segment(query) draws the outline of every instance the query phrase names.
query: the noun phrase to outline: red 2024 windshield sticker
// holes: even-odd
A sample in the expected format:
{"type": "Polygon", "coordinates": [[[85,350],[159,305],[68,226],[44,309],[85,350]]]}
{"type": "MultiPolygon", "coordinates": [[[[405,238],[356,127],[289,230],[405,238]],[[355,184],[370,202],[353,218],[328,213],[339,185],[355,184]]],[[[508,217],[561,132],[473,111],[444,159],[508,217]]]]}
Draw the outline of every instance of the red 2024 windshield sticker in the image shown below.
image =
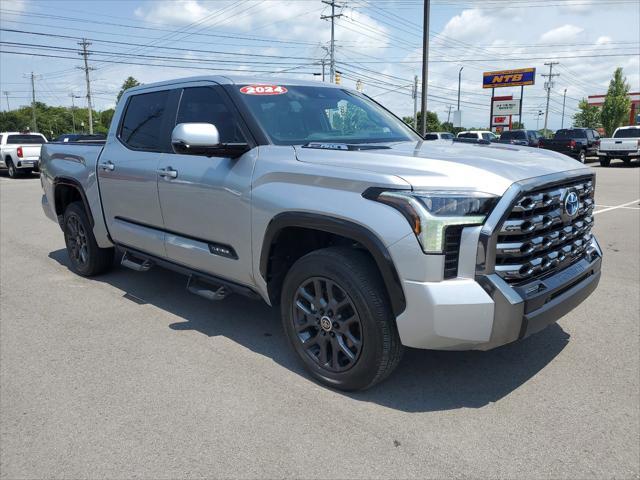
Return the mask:
{"type": "Polygon", "coordinates": [[[285,87],[276,85],[249,85],[241,88],[240,91],[242,94],[253,95],[278,95],[282,94],[287,93],[287,89],[285,87]]]}

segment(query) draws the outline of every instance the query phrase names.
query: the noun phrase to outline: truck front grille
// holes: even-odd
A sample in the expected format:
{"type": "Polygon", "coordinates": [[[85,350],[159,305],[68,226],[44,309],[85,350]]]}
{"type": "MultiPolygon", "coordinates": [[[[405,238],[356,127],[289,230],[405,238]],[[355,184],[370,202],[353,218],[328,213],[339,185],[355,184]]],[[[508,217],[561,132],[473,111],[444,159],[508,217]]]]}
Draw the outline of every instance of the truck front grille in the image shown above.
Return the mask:
{"type": "Polygon", "coordinates": [[[498,231],[495,272],[510,284],[520,284],[546,275],[562,269],[583,257],[592,237],[591,230],[593,223],[594,195],[593,177],[587,177],[567,183],[529,191],[521,195],[498,231]],[[572,205],[567,205],[567,196],[574,191],[579,198],[578,209],[574,216],[570,215],[572,205]]]}

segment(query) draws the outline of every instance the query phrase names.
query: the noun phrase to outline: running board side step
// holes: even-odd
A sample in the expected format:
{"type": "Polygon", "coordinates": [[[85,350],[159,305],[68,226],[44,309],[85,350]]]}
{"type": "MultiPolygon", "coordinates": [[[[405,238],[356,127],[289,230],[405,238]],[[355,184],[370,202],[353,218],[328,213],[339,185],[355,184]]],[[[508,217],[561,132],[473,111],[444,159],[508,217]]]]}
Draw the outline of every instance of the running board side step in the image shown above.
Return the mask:
{"type": "Polygon", "coordinates": [[[191,293],[198,295],[208,300],[215,301],[220,301],[227,297],[231,292],[226,286],[215,284],[195,275],[190,275],[187,284],[187,290],[191,293]]]}
{"type": "Polygon", "coordinates": [[[121,264],[123,266],[138,272],[145,272],[149,270],[153,266],[153,262],[148,259],[144,259],[133,256],[129,251],[125,251],[122,257],[121,264]]]}

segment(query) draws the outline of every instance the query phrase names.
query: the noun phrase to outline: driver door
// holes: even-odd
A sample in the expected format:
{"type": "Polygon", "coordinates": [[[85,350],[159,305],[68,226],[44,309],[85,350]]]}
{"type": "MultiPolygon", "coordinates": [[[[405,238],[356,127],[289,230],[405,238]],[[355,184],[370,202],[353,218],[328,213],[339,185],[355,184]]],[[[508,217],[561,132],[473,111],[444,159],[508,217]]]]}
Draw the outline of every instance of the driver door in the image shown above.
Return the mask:
{"type": "MultiPolygon", "coordinates": [[[[165,231],[165,249],[169,259],[182,265],[240,283],[252,284],[251,233],[251,178],[258,151],[254,148],[238,158],[172,153],[163,155],[158,169],[172,173],[159,177],[158,190],[165,231]]],[[[174,125],[181,123],[211,123],[218,129],[221,143],[248,143],[253,146],[251,138],[239,115],[222,87],[212,84],[183,88],[174,125]]]]}

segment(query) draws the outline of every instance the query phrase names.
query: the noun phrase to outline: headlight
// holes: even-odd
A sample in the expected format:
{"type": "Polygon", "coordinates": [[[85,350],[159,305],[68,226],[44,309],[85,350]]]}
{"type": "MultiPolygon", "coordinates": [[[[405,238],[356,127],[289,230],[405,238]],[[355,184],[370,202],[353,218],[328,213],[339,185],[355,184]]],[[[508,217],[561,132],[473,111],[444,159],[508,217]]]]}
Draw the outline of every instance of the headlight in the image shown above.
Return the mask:
{"type": "Polygon", "coordinates": [[[481,225],[498,201],[498,197],[487,193],[468,191],[378,191],[374,193],[368,192],[365,197],[391,206],[401,212],[409,222],[424,252],[439,254],[444,253],[444,240],[446,228],[455,225],[481,225]]]}

